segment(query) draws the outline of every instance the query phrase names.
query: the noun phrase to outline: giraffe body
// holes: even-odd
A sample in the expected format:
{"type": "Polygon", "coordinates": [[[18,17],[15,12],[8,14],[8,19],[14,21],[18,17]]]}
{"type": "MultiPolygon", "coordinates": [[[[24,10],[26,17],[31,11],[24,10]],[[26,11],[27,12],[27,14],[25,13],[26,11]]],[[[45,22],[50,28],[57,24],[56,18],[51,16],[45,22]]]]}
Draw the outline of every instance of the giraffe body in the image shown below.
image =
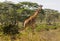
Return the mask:
{"type": "Polygon", "coordinates": [[[32,25],[33,25],[36,17],[41,10],[42,8],[42,6],[40,6],[33,15],[29,17],[29,18],[25,20],[23,26],[26,27],[26,26],[31,24],[32,25]]]}

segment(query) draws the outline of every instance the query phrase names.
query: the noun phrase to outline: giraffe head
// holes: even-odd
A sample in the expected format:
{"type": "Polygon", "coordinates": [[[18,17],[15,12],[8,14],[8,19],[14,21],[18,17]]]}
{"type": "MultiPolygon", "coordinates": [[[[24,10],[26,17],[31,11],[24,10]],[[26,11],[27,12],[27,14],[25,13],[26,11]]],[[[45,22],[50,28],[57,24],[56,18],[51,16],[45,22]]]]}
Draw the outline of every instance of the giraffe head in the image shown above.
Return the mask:
{"type": "Polygon", "coordinates": [[[44,5],[40,5],[38,8],[38,10],[41,10],[43,6],[44,5]]]}
{"type": "Polygon", "coordinates": [[[39,5],[38,10],[37,8],[37,12],[41,12],[43,5],[39,5]]]}

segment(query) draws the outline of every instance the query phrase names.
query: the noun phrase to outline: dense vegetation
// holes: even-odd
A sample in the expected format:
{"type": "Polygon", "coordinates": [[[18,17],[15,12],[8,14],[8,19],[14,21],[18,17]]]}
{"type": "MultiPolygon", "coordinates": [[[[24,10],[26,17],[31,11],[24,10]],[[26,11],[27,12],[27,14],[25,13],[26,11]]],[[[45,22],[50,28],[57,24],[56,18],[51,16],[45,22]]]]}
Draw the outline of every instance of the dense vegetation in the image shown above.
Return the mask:
{"type": "MultiPolygon", "coordinates": [[[[18,31],[19,28],[21,28],[23,25],[22,24],[24,22],[25,19],[29,18],[30,16],[33,15],[36,9],[39,7],[39,4],[36,3],[32,3],[32,2],[20,2],[20,3],[15,4],[11,2],[4,2],[2,3],[0,2],[0,30],[1,32],[4,31],[5,34],[7,33],[8,34],[12,33],[14,35],[15,33],[20,33],[18,31]],[[9,29],[11,29],[10,31],[9,29]],[[8,29],[9,31],[7,31],[8,29]],[[13,31],[14,33],[12,33],[13,31]],[[11,25],[11,24],[13,24],[11,25]],[[12,25],[13,25],[13,26],[12,25]],[[14,31],[15,31],[15,32],[14,31]]],[[[57,27],[60,27],[60,12],[58,12],[57,10],[53,10],[53,9],[43,9],[38,15],[36,19],[36,29],[37,31],[40,31],[41,29],[46,29],[46,30],[49,30],[49,29],[56,29],[57,27]]],[[[30,29],[29,29],[30,30],[30,29]]]]}

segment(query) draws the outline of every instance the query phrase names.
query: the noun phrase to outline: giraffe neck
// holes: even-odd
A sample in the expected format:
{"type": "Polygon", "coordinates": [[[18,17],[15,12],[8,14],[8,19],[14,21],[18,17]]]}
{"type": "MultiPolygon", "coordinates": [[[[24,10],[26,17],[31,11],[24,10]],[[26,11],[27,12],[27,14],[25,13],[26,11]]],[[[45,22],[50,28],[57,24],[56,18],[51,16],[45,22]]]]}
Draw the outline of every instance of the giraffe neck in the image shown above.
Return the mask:
{"type": "Polygon", "coordinates": [[[38,10],[29,18],[33,17],[31,18],[36,18],[37,14],[38,16],[39,10],[38,10]]]}
{"type": "Polygon", "coordinates": [[[36,16],[38,15],[39,11],[36,11],[33,16],[37,17],[36,16]]]}

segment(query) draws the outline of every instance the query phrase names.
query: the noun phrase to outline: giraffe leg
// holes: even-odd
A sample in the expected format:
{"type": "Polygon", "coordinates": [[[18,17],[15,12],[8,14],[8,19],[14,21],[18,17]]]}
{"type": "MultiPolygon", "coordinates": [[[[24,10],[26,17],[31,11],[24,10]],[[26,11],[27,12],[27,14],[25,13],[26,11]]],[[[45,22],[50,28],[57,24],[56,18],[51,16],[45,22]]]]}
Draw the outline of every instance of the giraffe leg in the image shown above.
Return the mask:
{"type": "Polygon", "coordinates": [[[31,25],[32,33],[35,34],[35,30],[34,32],[35,28],[35,21],[31,21],[31,25]]]}
{"type": "Polygon", "coordinates": [[[32,24],[32,28],[31,26],[32,30],[32,33],[35,34],[35,24],[32,24]]]}
{"type": "Polygon", "coordinates": [[[26,23],[23,23],[23,27],[26,27],[26,23]]]}
{"type": "Polygon", "coordinates": [[[27,27],[26,26],[28,23],[27,19],[26,21],[23,22],[23,27],[27,27]]]}

